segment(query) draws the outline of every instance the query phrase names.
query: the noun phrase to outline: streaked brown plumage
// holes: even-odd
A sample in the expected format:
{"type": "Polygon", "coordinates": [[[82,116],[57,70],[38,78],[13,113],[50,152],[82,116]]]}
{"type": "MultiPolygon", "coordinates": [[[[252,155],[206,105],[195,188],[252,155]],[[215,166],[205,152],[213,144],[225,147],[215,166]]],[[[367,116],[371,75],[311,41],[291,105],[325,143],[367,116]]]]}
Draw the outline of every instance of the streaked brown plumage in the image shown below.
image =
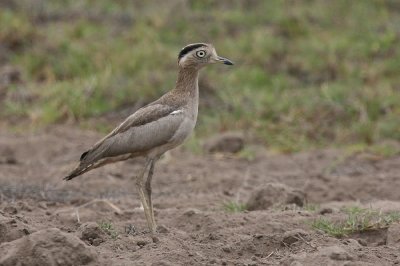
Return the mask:
{"type": "Polygon", "coordinates": [[[151,198],[151,181],[155,163],[163,153],[181,144],[191,133],[196,123],[198,110],[198,73],[201,68],[209,64],[220,62],[229,65],[234,64],[227,59],[218,56],[213,45],[202,43],[188,45],[182,49],[178,57],[178,64],[179,70],[175,88],[167,93],[157,100],[140,109],[130,116],[121,124],[87,151],[82,154],[79,165],[64,179],[69,180],[95,168],[106,164],[141,156],[146,158],[146,162],[142,171],[135,177],[135,181],[145,213],[150,232],[155,233],[156,229],[151,198]],[[148,172],[146,180],[142,177],[148,172]]]}

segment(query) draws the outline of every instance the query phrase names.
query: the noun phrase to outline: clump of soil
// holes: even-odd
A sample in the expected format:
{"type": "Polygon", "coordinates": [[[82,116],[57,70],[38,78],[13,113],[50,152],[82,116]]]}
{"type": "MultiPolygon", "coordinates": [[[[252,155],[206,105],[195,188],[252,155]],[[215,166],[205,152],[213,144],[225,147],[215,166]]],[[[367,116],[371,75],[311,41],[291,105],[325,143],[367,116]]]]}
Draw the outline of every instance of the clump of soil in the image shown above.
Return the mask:
{"type": "Polygon", "coordinates": [[[15,159],[14,151],[9,147],[0,147],[0,164],[16,164],[17,162],[16,157],[15,159]]]}
{"type": "Polygon", "coordinates": [[[249,210],[265,210],[274,206],[280,206],[290,204],[295,204],[301,207],[305,204],[306,199],[304,191],[294,189],[290,187],[280,183],[268,183],[262,187],[255,190],[246,205],[249,210]]]}
{"type": "Polygon", "coordinates": [[[97,223],[92,222],[88,222],[81,225],[78,230],[79,230],[80,234],[80,239],[86,242],[91,245],[97,246],[101,244],[105,240],[106,236],[105,232],[99,227],[97,223]]]}
{"type": "Polygon", "coordinates": [[[64,233],[55,227],[50,229],[42,230],[32,234],[4,244],[0,245],[0,265],[8,266],[17,265],[21,265],[21,261],[26,265],[39,265],[43,266],[62,265],[95,265],[97,258],[97,254],[76,237],[71,234],[64,233]]]}
{"type": "Polygon", "coordinates": [[[400,224],[396,223],[398,224],[393,224],[388,228],[387,235],[386,244],[389,245],[393,246],[400,247],[400,224]]]}
{"type": "Polygon", "coordinates": [[[288,231],[284,233],[282,239],[282,243],[285,245],[289,245],[289,246],[299,241],[307,239],[308,235],[309,234],[305,231],[301,229],[297,229],[289,231],[288,231]]]}
{"type": "Polygon", "coordinates": [[[226,133],[219,134],[212,137],[208,139],[204,142],[203,147],[206,152],[213,153],[236,153],[240,151],[244,148],[244,136],[242,133],[238,132],[224,132],[226,133]]]}
{"type": "Polygon", "coordinates": [[[26,235],[28,235],[34,231],[31,228],[21,216],[13,218],[2,216],[0,213],[0,243],[12,241],[22,237],[26,235]]]}

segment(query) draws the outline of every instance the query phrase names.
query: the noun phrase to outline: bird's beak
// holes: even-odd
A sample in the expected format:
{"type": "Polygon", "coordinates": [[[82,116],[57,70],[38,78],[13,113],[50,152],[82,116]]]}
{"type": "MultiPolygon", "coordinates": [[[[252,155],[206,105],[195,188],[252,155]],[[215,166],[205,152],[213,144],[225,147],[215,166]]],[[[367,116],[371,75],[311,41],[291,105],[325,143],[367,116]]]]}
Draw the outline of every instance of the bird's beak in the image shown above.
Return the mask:
{"type": "Polygon", "coordinates": [[[223,57],[218,56],[217,59],[217,61],[226,65],[234,65],[234,63],[228,59],[223,57]]]}

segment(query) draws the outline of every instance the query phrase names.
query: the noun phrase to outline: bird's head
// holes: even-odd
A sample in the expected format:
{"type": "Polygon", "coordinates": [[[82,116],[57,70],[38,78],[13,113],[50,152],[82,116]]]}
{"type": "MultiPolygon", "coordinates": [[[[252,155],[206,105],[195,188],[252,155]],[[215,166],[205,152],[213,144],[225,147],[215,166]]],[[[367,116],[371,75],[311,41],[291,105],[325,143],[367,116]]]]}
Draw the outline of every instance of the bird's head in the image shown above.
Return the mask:
{"type": "Polygon", "coordinates": [[[190,44],[184,47],[180,52],[178,56],[178,65],[182,68],[192,68],[199,69],[207,65],[207,64],[220,63],[228,65],[233,65],[233,62],[226,58],[218,56],[215,49],[212,44],[200,43],[196,43],[194,44],[190,44]]]}

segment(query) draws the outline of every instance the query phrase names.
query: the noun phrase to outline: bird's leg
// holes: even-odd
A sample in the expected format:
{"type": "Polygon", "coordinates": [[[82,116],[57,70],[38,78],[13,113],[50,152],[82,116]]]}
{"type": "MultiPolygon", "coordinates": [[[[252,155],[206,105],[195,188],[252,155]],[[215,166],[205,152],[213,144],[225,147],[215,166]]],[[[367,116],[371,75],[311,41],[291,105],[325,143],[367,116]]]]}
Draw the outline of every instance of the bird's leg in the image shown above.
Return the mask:
{"type": "Polygon", "coordinates": [[[147,159],[145,165],[145,166],[138,176],[136,177],[135,184],[139,194],[140,198],[144,211],[149,229],[153,232],[150,211],[148,200],[146,194],[144,182],[143,178],[151,162],[151,160],[147,159]]]}
{"type": "Polygon", "coordinates": [[[152,201],[152,197],[151,193],[152,193],[151,183],[154,170],[154,167],[156,159],[152,159],[150,163],[150,167],[147,178],[145,184],[145,188],[146,196],[148,203],[148,204],[150,211],[149,211],[151,223],[151,227],[150,229],[153,234],[156,232],[156,222],[155,222],[153,206],[152,201]]]}

